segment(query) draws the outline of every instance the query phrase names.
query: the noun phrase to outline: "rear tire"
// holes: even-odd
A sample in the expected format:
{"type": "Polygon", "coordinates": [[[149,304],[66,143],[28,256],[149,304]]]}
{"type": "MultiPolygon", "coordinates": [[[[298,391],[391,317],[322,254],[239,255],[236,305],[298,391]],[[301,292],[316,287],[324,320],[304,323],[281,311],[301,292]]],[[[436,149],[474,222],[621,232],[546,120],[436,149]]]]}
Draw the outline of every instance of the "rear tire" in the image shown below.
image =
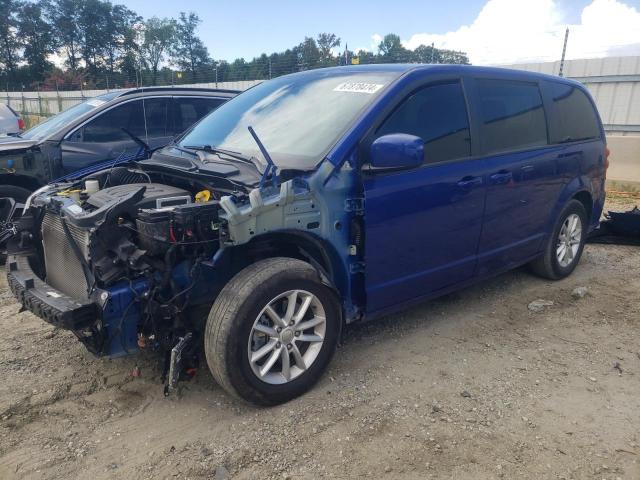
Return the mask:
{"type": "Polygon", "coordinates": [[[235,275],[219,294],[209,314],[205,331],[204,345],[207,362],[214,378],[227,392],[248,402],[260,405],[274,405],[286,402],[308,391],[317,381],[325,370],[335,351],[341,329],[340,304],[334,291],[324,284],[313,267],[302,261],[289,258],[272,258],[256,262],[235,275]]]}
{"type": "Polygon", "coordinates": [[[583,204],[577,200],[573,199],[565,205],[557,219],[551,234],[546,241],[543,254],[530,264],[532,271],[541,277],[553,280],[558,280],[566,277],[573,272],[580,260],[585,243],[588,225],[587,214],[583,204]]]}

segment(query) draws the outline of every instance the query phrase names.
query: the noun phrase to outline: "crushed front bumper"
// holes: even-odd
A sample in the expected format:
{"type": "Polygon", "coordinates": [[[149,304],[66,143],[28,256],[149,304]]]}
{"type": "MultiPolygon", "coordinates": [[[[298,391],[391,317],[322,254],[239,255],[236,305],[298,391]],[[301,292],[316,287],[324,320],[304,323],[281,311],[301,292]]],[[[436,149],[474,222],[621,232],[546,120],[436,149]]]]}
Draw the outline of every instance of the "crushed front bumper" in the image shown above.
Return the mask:
{"type": "Polygon", "coordinates": [[[7,259],[7,279],[9,287],[21,304],[24,310],[28,310],[52,325],[69,330],[81,330],[94,324],[99,317],[98,305],[90,301],[84,302],[74,299],[43,282],[33,271],[26,256],[10,254],[7,259]]]}

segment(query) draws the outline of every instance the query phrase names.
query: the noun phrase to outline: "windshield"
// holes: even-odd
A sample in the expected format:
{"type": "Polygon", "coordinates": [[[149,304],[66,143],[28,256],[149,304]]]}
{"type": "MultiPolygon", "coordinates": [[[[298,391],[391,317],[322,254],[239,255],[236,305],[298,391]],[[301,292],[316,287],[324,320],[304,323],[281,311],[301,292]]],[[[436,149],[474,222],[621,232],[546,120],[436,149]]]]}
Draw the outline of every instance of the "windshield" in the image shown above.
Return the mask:
{"type": "Polygon", "coordinates": [[[116,96],[118,92],[114,92],[96,97],[71,107],[49,118],[21,134],[22,138],[37,140],[43,140],[59,130],[72,121],[96,108],[110,100],[116,96]]]}
{"type": "Polygon", "coordinates": [[[376,98],[387,84],[398,76],[396,72],[336,72],[336,69],[326,69],[285,76],[263,83],[245,92],[218,108],[201,121],[178,142],[181,147],[206,146],[228,150],[255,157],[266,163],[247,127],[252,126],[274,162],[280,168],[309,170],[315,167],[361,111],[376,98]]]}

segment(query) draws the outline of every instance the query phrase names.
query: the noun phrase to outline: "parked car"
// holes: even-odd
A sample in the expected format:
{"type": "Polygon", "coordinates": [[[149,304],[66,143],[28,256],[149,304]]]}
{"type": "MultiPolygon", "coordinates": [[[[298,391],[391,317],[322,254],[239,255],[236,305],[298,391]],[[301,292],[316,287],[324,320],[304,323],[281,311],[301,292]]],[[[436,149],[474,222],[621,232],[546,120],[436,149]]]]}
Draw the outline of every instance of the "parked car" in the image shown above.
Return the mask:
{"type": "Polygon", "coordinates": [[[89,99],[54,116],[15,137],[0,138],[0,197],[10,197],[23,204],[31,192],[57,178],[92,165],[112,160],[123,154],[131,154],[141,148],[124,129],[145,142],[153,149],[166,145],[177,135],[183,132],[211,111],[237,94],[237,91],[191,88],[155,87],[115,91],[89,99]]]}
{"type": "Polygon", "coordinates": [[[21,117],[13,108],[6,104],[0,103],[0,137],[4,136],[17,134],[24,130],[25,126],[24,120],[21,117]]]}
{"type": "Polygon", "coordinates": [[[177,142],[132,165],[97,172],[79,181],[48,186],[31,196],[9,246],[8,283],[23,306],[56,326],[69,329],[95,354],[115,356],[155,347],[167,356],[169,392],[181,374],[193,373],[201,347],[215,380],[231,394],[262,406],[285,402],[307,391],[321,376],[334,353],[344,325],[380,317],[528,263],[541,276],[554,280],[568,276],[579,262],[587,233],[597,227],[605,196],[604,185],[608,157],[602,125],[591,96],[580,83],[557,77],[493,68],[437,65],[370,65],[313,70],[272,79],[246,91],[214,111],[177,142]]]}

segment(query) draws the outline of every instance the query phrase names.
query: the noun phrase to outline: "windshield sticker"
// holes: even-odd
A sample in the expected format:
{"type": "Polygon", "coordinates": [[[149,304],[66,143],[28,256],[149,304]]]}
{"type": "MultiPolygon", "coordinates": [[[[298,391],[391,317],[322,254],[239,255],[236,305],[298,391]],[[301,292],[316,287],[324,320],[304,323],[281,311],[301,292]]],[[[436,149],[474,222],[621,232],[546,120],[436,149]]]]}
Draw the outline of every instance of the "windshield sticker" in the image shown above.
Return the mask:
{"type": "Polygon", "coordinates": [[[91,99],[86,102],[86,103],[91,106],[94,107],[98,107],[106,103],[104,100],[98,99],[91,99]]]}
{"type": "Polygon", "coordinates": [[[335,87],[333,90],[339,92],[364,93],[368,94],[372,94],[376,92],[384,86],[383,84],[368,83],[362,82],[344,82],[335,87]]]}

